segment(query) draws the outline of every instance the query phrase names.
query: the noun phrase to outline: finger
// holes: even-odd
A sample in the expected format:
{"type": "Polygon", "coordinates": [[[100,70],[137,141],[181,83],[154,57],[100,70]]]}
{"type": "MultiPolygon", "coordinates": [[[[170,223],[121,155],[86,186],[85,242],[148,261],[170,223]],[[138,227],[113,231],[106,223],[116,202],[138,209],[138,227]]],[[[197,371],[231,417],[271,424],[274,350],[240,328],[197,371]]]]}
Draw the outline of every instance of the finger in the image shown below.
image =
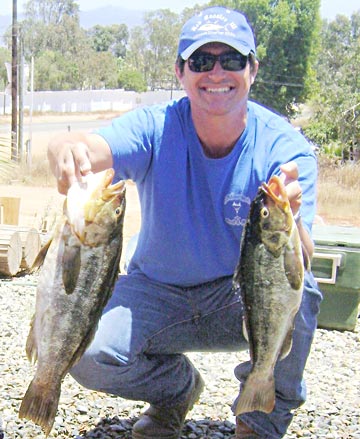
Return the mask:
{"type": "Polygon", "coordinates": [[[87,174],[91,173],[92,169],[89,154],[88,146],[83,142],[78,142],[72,145],[72,150],[73,160],[75,164],[75,171],[77,178],[81,181],[83,176],[87,175],[87,174]]]}
{"type": "Polygon", "coordinates": [[[286,191],[289,199],[293,200],[294,199],[301,198],[302,192],[300,185],[298,181],[299,180],[292,180],[292,181],[287,183],[285,186],[286,191]]]}
{"type": "Polygon", "coordinates": [[[66,183],[60,178],[61,179],[57,179],[57,188],[59,193],[63,195],[66,195],[68,191],[69,187],[67,183],[66,183]]]}
{"type": "Polygon", "coordinates": [[[284,164],[280,166],[281,173],[280,177],[283,181],[285,185],[286,184],[293,181],[298,179],[299,175],[298,167],[296,163],[297,162],[292,161],[284,164]]]}
{"type": "Polygon", "coordinates": [[[299,209],[301,205],[302,201],[302,192],[301,187],[297,179],[286,185],[286,190],[290,204],[291,210],[292,208],[293,213],[296,213],[299,209]]]}
{"type": "Polygon", "coordinates": [[[54,174],[57,181],[58,189],[60,193],[67,193],[68,188],[77,180],[76,173],[75,165],[72,152],[70,146],[62,150],[59,155],[58,160],[56,164],[54,174]]]}

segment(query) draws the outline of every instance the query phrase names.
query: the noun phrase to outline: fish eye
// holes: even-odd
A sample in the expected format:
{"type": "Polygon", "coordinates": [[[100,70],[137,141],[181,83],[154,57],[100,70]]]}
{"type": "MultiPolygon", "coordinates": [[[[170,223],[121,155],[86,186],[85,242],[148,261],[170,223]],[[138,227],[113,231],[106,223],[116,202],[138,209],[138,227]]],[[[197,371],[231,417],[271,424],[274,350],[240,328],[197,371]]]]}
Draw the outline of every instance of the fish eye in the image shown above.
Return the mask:
{"type": "Polygon", "coordinates": [[[269,215],[269,210],[265,207],[264,207],[260,210],[260,214],[262,218],[267,218],[269,215]]]}
{"type": "Polygon", "coordinates": [[[117,216],[119,216],[121,213],[121,209],[119,206],[117,209],[116,207],[115,214],[117,216]]]}

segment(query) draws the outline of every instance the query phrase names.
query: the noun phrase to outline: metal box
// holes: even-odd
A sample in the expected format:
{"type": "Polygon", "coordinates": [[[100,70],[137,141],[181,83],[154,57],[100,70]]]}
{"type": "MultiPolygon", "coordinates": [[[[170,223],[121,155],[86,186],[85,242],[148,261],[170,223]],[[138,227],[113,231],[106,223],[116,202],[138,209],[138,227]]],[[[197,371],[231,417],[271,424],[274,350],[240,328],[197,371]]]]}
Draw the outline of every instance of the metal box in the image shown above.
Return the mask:
{"type": "Polygon", "coordinates": [[[312,263],[312,271],[319,285],[324,297],[320,307],[320,313],[318,319],[318,327],[322,328],[354,331],[359,313],[360,293],[360,228],[354,227],[322,225],[313,225],[313,237],[315,244],[315,251],[312,263]]]}

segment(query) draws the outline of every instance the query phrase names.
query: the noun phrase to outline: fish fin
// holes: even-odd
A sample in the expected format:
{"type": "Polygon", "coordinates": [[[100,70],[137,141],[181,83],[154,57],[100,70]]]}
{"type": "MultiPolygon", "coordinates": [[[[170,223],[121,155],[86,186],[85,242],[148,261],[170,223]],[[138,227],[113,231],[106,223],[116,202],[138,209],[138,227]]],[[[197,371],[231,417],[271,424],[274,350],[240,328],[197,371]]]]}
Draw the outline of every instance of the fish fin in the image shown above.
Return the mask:
{"type": "Polygon", "coordinates": [[[19,418],[25,418],[31,420],[35,423],[43,428],[46,436],[49,435],[53,425],[56,414],[59,401],[61,388],[59,384],[56,388],[37,384],[34,379],[30,384],[22,400],[19,412],[19,418]]]}
{"type": "Polygon", "coordinates": [[[81,254],[79,245],[65,245],[62,261],[62,277],[65,290],[66,293],[69,294],[73,293],[77,283],[81,265],[81,254]]]}
{"type": "Polygon", "coordinates": [[[30,324],[30,328],[26,343],[26,354],[29,361],[34,364],[37,360],[38,354],[37,350],[37,346],[35,338],[34,325],[35,316],[33,316],[33,317],[30,324]]]}
{"type": "Polygon", "coordinates": [[[247,328],[245,319],[243,319],[242,325],[242,329],[243,335],[247,342],[249,342],[249,337],[247,328]]]}
{"type": "Polygon", "coordinates": [[[291,246],[286,246],[285,249],[284,259],[284,263],[285,273],[288,280],[292,289],[296,290],[300,289],[303,283],[303,273],[304,271],[303,262],[295,250],[295,248],[291,246]]]}
{"type": "Polygon", "coordinates": [[[279,360],[281,360],[287,357],[290,352],[292,348],[293,338],[292,339],[293,332],[293,328],[291,328],[287,333],[282,346],[279,357],[279,360]]]}
{"type": "Polygon", "coordinates": [[[37,255],[30,269],[30,273],[33,273],[39,269],[43,264],[47,253],[50,246],[52,242],[52,238],[51,238],[44,244],[37,255]]]}
{"type": "Polygon", "coordinates": [[[275,382],[273,376],[262,379],[258,378],[255,373],[250,373],[239,396],[235,411],[235,415],[237,416],[243,413],[251,412],[256,410],[267,413],[271,413],[275,405],[275,382]]]}

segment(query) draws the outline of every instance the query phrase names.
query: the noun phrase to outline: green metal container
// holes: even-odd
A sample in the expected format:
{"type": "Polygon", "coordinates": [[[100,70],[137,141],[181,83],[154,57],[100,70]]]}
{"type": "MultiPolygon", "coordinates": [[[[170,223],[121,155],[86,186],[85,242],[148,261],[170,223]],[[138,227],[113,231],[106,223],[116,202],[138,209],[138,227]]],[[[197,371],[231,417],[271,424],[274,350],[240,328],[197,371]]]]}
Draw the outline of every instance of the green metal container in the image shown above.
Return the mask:
{"type": "Polygon", "coordinates": [[[315,251],[312,263],[312,270],[322,292],[324,299],[321,305],[318,320],[318,327],[330,329],[347,330],[354,331],[359,314],[360,292],[360,228],[355,227],[337,226],[314,225],[313,230],[313,237],[315,244],[315,251]]]}

